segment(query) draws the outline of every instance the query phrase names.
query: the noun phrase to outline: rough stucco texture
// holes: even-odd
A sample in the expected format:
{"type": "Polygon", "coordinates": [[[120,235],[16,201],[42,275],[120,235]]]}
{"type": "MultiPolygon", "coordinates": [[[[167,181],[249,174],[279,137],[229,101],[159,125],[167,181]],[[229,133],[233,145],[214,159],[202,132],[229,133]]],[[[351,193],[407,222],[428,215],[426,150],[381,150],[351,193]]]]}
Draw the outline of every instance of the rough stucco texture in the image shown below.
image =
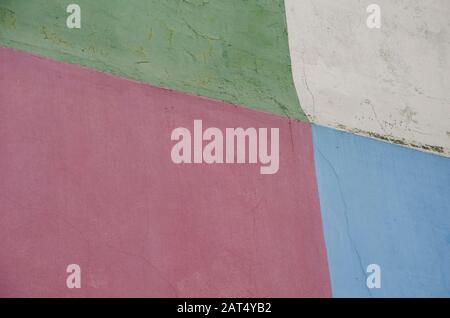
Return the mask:
{"type": "Polygon", "coordinates": [[[321,0],[307,1],[285,0],[292,63],[295,82],[302,107],[312,122],[352,132],[449,156],[450,148],[450,0],[380,0],[375,2],[381,7],[381,29],[369,29],[365,23],[370,14],[365,11],[372,0],[321,0]]]}
{"type": "Polygon", "coordinates": [[[333,292],[334,297],[450,297],[450,174],[450,158],[433,155],[340,131],[313,125],[314,150],[321,209],[333,292]],[[381,289],[368,289],[366,285],[367,266],[371,264],[378,264],[381,268],[381,289]]]}
{"type": "Polygon", "coordinates": [[[81,6],[81,29],[70,29],[66,27],[66,7],[73,1],[21,0],[1,0],[0,5],[0,45],[11,47],[60,60],[85,66],[159,86],[197,94],[297,119],[306,120],[299,104],[292,79],[283,0],[242,1],[238,0],[167,0],[131,0],[126,2],[117,0],[80,0],[75,2],[81,6]]]}
{"type": "Polygon", "coordinates": [[[3,48],[0,52],[0,205],[0,296],[127,296],[276,297],[331,296],[314,167],[311,128],[309,124],[216,101],[153,87],[70,65],[3,48]],[[203,119],[203,127],[217,127],[223,131],[229,127],[277,127],[280,131],[280,169],[275,175],[261,175],[259,165],[241,164],[173,164],[170,154],[174,142],[170,139],[172,130],[178,127],[192,128],[194,119],[203,119]],[[66,266],[73,263],[81,265],[83,287],[77,291],[66,288],[66,266]]]}

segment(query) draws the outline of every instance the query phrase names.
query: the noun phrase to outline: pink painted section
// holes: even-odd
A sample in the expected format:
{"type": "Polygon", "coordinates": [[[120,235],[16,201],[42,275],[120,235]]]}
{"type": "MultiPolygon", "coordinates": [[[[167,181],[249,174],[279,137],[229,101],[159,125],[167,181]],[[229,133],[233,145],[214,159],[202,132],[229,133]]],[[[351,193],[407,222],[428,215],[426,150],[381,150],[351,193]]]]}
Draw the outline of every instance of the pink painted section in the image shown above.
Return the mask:
{"type": "Polygon", "coordinates": [[[89,70],[0,48],[0,296],[58,296],[67,297],[120,296],[180,297],[255,296],[330,296],[329,277],[314,172],[310,125],[219,102],[152,87],[89,70]],[[280,127],[280,169],[276,175],[260,175],[258,165],[174,165],[170,157],[172,129],[182,126],[193,129],[193,119],[203,119],[203,127],[280,127]],[[72,263],[81,265],[82,289],[67,289],[66,284],[66,266],[72,263]]]}

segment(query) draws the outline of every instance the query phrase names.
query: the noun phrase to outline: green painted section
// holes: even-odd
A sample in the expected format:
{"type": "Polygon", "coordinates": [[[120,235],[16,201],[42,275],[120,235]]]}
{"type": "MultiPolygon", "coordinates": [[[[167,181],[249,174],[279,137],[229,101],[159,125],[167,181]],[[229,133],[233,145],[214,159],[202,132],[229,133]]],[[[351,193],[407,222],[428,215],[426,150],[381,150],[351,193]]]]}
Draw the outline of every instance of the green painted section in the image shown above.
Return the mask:
{"type": "Polygon", "coordinates": [[[159,86],[200,95],[302,120],[307,120],[299,104],[292,79],[283,0],[129,0],[125,1],[115,0],[0,0],[0,45],[10,47],[59,60],[88,67],[159,86]],[[66,6],[76,2],[81,8],[81,29],[69,29],[66,25],[67,14],[66,6]]]}

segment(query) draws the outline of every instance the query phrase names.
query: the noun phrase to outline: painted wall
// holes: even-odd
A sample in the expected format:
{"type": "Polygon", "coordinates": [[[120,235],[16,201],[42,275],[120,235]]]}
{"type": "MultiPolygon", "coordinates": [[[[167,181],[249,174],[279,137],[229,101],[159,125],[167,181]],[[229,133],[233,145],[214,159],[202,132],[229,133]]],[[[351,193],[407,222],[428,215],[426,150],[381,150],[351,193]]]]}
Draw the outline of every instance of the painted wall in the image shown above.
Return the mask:
{"type": "Polygon", "coordinates": [[[238,0],[185,1],[179,0],[129,0],[126,5],[121,0],[80,0],[75,2],[81,7],[81,29],[70,29],[66,27],[66,7],[74,1],[64,0],[53,1],[41,0],[1,0],[0,5],[0,45],[15,48],[51,58],[85,66],[162,87],[169,88],[226,101],[236,104],[297,119],[307,120],[299,105],[291,75],[284,6],[283,0],[242,1],[238,0]]]}
{"type": "Polygon", "coordinates": [[[330,286],[314,168],[311,127],[307,124],[211,100],[141,84],[59,62],[47,60],[1,47],[0,52],[0,205],[0,296],[44,296],[263,297],[279,297],[330,296],[330,286]],[[229,128],[240,127],[277,127],[280,131],[280,167],[277,174],[261,176],[258,164],[174,164],[171,159],[171,131],[178,127],[192,128],[194,119],[202,118],[205,127],[229,128]],[[81,265],[83,287],[77,291],[66,288],[66,266],[73,263],[81,265]]]}
{"type": "Polygon", "coordinates": [[[450,212],[449,139],[450,118],[448,76],[448,1],[378,1],[382,9],[382,29],[369,30],[365,24],[367,1],[285,1],[264,0],[160,1],[133,0],[126,7],[119,0],[77,1],[82,9],[82,30],[68,30],[65,25],[67,1],[1,0],[0,5],[0,191],[0,296],[293,296],[450,296],[449,279],[450,212]],[[205,127],[276,127],[280,129],[280,171],[274,175],[260,175],[259,165],[175,165],[170,161],[171,131],[180,125],[192,129],[194,119],[202,119],[205,127]],[[84,288],[70,291],[65,285],[67,263],[78,263],[82,266],[84,288]],[[366,285],[366,266],[375,263],[382,267],[382,288],[369,290],[366,285]],[[298,103],[296,91],[308,117],[315,123],[312,129],[298,103]],[[285,14],[290,28],[287,36],[285,14]]]}
{"type": "Polygon", "coordinates": [[[374,1],[346,0],[339,1],[329,0],[305,1],[285,0],[289,32],[289,40],[295,85],[303,108],[312,122],[323,125],[447,156],[450,155],[450,32],[449,24],[450,2],[446,0],[381,0],[375,2],[381,7],[381,29],[369,29],[366,24],[367,17],[366,8],[374,1]]]}
{"type": "Polygon", "coordinates": [[[450,274],[448,270],[450,262],[450,159],[335,130],[313,125],[314,152],[323,222],[333,293],[334,297],[435,297],[450,296],[450,274]],[[381,289],[368,289],[366,284],[367,268],[371,263],[381,266],[381,289]]]}

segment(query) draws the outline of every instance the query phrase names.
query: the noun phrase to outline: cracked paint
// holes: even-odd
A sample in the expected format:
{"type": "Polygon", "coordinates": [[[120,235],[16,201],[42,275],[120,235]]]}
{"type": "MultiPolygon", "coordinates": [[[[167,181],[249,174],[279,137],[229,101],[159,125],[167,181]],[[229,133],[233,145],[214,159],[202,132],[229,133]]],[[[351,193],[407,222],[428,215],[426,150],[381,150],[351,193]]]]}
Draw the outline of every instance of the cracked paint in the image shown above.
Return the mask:
{"type": "Polygon", "coordinates": [[[335,297],[448,297],[450,293],[450,247],[448,239],[450,232],[450,159],[397,146],[376,140],[329,128],[313,125],[313,139],[317,180],[333,295],[335,297]],[[367,274],[366,269],[369,264],[379,264],[381,268],[381,289],[368,289],[366,283],[367,274]]]}
{"type": "Polygon", "coordinates": [[[450,31],[448,20],[450,13],[450,2],[446,0],[381,0],[376,3],[381,7],[382,25],[380,29],[368,29],[365,22],[368,15],[365,10],[371,1],[349,0],[321,0],[307,1],[285,0],[294,80],[303,109],[311,121],[319,125],[341,129],[366,136],[441,155],[450,156],[450,141],[446,133],[450,124],[450,31]]]}
{"type": "Polygon", "coordinates": [[[78,30],[65,28],[66,16],[65,1],[28,0],[2,0],[0,7],[0,45],[10,47],[59,60],[80,65],[162,87],[208,97],[259,110],[300,120],[307,120],[299,104],[292,78],[283,0],[242,1],[238,0],[185,1],[177,0],[129,0],[126,5],[118,0],[76,1],[82,10],[82,28],[78,30]]]}

